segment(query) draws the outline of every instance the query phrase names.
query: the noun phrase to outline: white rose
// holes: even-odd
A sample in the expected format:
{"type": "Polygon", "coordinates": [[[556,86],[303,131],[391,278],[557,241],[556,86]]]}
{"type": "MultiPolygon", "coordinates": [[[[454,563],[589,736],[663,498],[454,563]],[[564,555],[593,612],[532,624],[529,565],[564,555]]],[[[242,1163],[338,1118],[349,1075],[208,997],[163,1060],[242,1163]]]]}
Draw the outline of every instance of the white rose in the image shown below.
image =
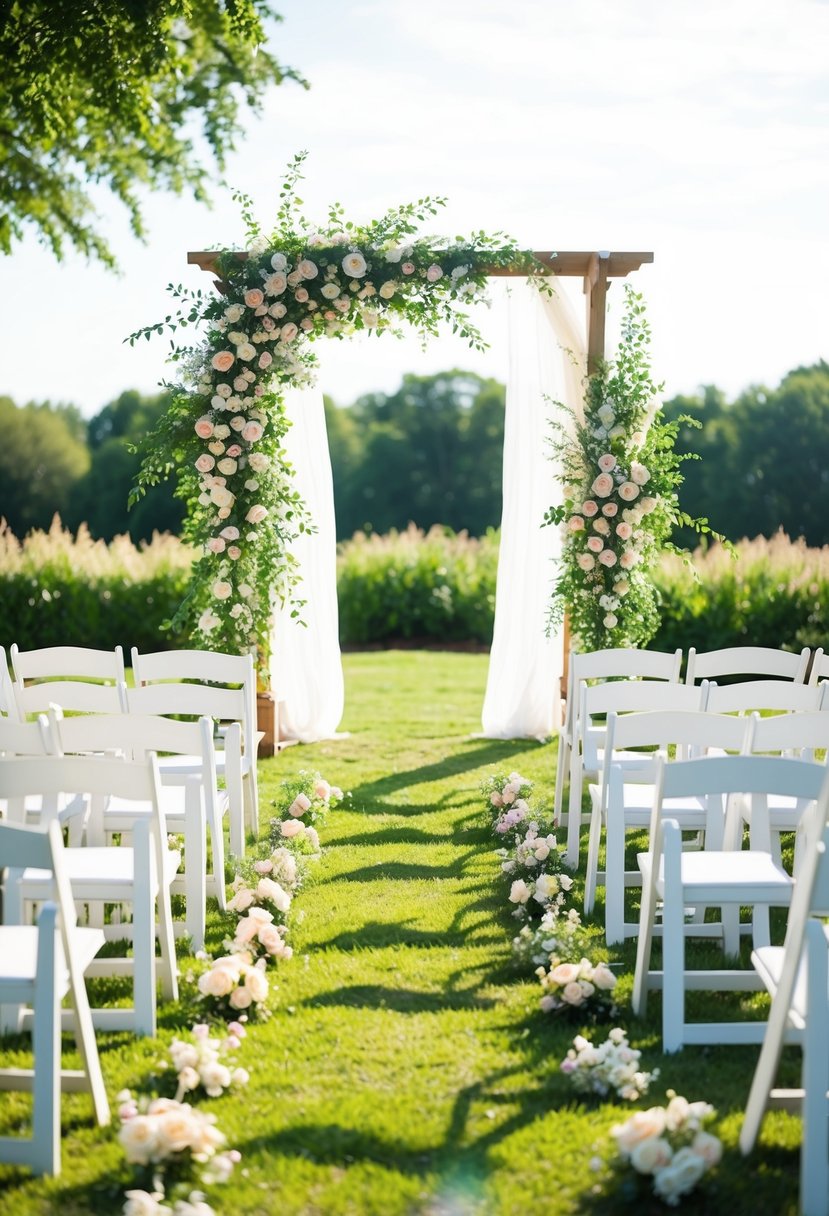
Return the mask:
{"type": "Polygon", "coordinates": [[[245,985],[252,999],[257,1002],[263,1001],[267,998],[269,986],[265,972],[254,967],[249,970],[245,977],[245,985]]]}
{"type": "Polygon", "coordinates": [[[354,251],[346,255],[342,261],[342,266],[343,270],[348,277],[352,279],[361,277],[365,275],[367,269],[367,265],[365,259],[361,253],[354,251]]]}
{"type": "Polygon", "coordinates": [[[691,1192],[706,1170],[706,1162],[694,1153],[690,1147],[680,1148],[669,1165],[654,1174],[654,1193],[668,1203],[674,1206],[680,1197],[691,1192]]]}
{"type": "Polygon", "coordinates": [[[236,459],[226,457],[218,462],[217,468],[223,475],[232,475],[236,473],[238,467],[236,459]]]}
{"type": "Polygon", "coordinates": [[[510,891],[509,898],[510,902],[517,904],[526,904],[530,897],[531,892],[525,881],[520,879],[513,882],[510,891]]]}
{"type": "Polygon", "coordinates": [[[158,1135],[158,1128],[156,1120],[146,1116],[138,1115],[122,1124],[118,1134],[118,1138],[124,1151],[128,1162],[135,1164],[144,1165],[154,1160],[159,1146],[158,1135]]]}
{"type": "Polygon", "coordinates": [[[661,1137],[654,1136],[641,1141],[634,1146],[630,1154],[630,1163],[639,1174],[652,1174],[668,1165],[673,1157],[673,1151],[668,1141],[661,1137]]]}
{"type": "Polygon", "coordinates": [[[661,1136],[666,1127],[666,1119],[665,1110],[660,1107],[654,1107],[644,1111],[636,1111],[623,1125],[616,1125],[611,1128],[611,1133],[616,1141],[619,1151],[627,1155],[631,1153],[635,1145],[642,1141],[652,1137],[661,1136]]]}

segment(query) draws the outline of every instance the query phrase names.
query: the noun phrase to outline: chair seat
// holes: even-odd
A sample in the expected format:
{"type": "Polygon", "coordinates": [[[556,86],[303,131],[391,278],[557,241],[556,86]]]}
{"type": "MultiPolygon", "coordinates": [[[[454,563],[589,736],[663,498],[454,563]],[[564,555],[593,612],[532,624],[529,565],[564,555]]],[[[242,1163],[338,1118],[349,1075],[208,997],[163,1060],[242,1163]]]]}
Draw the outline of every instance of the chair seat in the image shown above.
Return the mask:
{"type": "MultiPolygon", "coordinates": [[[[202,766],[202,757],[195,755],[180,754],[159,757],[159,771],[164,783],[165,777],[173,775],[178,776],[201,772],[202,766]]],[[[223,775],[225,770],[225,751],[216,749],[215,754],[216,770],[219,775],[223,775]]],[[[250,770],[250,758],[243,754],[241,758],[241,768],[243,775],[250,770]]]]}
{"type": "MultiPolygon", "coordinates": [[[[737,851],[706,851],[682,853],[682,883],[686,896],[692,894],[698,899],[709,897],[712,903],[721,903],[723,888],[733,887],[744,903],[762,902],[765,895],[772,901],[789,902],[793,884],[790,875],[767,853],[753,850],[737,851]]],[[[638,854],[638,863],[644,881],[648,881],[651,870],[651,854],[638,854]]],[[[661,857],[656,883],[657,893],[664,897],[663,862],[661,857]]]]}
{"type": "MultiPolygon", "coordinates": [[[[104,893],[118,887],[132,886],[134,882],[134,852],[132,848],[123,846],[84,846],[79,848],[67,848],[64,853],[65,871],[76,898],[105,898],[104,893]]],[[[51,875],[49,871],[28,868],[23,872],[22,882],[27,889],[27,898],[38,898],[31,893],[34,885],[51,883],[51,875]]],[[[167,849],[164,856],[165,873],[164,878],[165,885],[169,885],[178,870],[182,855],[179,850],[167,849]]]]}
{"type": "MultiPolygon", "coordinates": [[[[756,971],[770,995],[774,996],[782,976],[785,959],[785,951],[783,946],[763,946],[753,951],[751,958],[756,971]]],[[[807,970],[804,957],[799,965],[795,982],[790,1010],[790,1019],[795,1028],[802,1030],[806,1025],[807,1002],[807,970]]],[[[822,929],[829,946],[829,925],[823,924],[822,929]]]]}
{"type": "MultiPolygon", "coordinates": [[[[33,983],[36,975],[38,940],[39,929],[35,926],[19,925],[1,925],[0,931],[0,996],[9,996],[1,989],[15,982],[33,983]]],[[[82,972],[86,969],[105,943],[104,933],[99,928],[75,927],[72,931],[74,953],[82,972]]],[[[68,989],[68,974],[65,963],[62,943],[58,934],[56,941],[56,948],[62,997],[68,989]]]]}

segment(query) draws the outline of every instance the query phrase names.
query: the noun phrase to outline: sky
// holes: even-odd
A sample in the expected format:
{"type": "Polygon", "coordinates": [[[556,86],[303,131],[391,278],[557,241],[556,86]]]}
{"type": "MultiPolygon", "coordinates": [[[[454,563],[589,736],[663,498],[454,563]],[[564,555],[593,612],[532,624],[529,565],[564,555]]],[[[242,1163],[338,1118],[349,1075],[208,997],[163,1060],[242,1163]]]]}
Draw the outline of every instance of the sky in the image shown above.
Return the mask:
{"type": "MultiPolygon", "coordinates": [[[[427,231],[441,235],[503,230],[528,249],[653,251],[654,261],[628,280],[643,294],[653,331],[653,370],[668,397],[714,383],[731,398],[753,383],[775,386],[788,370],[829,356],[829,0],[353,0],[274,0],[284,20],[273,29],[272,50],[309,79],[309,91],[290,83],[271,90],[260,116],[246,119],[246,136],[230,157],[224,179],[252,196],[264,228],[273,222],[279,181],[295,152],[308,150],[302,196],[311,221],[336,200],[359,222],[429,193],[449,200],[427,231]]],[[[128,387],[151,393],[169,372],[164,338],[130,348],[126,336],[171,312],[167,283],[209,287],[209,277],[185,263],[188,249],[241,244],[242,224],[228,188],[216,187],[213,209],[166,195],[146,197],[147,244],[132,238],[122,209],[99,192],[100,223],[120,257],[121,277],[72,254],[61,265],[30,236],[1,262],[3,357],[0,392],[16,399],[74,402],[89,417],[128,387]]],[[[450,337],[434,340],[424,353],[415,339],[319,343],[321,387],[342,405],[364,392],[395,390],[405,372],[425,374],[459,366],[504,380],[508,369],[503,286],[495,283],[495,302],[477,318],[491,349],[480,355],[450,337]]],[[[609,294],[609,355],[623,295],[616,284],[609,294]]],[[[566,285],[580,309],[580,284],[566,285]]]]}

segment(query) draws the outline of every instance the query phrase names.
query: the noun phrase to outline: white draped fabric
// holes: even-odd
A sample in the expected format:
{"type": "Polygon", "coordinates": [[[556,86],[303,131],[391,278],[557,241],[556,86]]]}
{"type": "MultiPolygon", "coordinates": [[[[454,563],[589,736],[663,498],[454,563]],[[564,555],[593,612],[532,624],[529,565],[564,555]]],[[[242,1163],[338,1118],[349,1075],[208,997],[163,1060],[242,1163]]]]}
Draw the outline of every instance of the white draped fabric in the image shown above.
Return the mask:
{"type": "Polygon", "coordinates": [[[271,686],[278,705],[279,737],[308,743],[333,736],[342,717],[344,702],[344,681],[339,643],[336,571],[336,538],[332,475],[321,389],[288,392],[286,403],[287,414],[292,423],[283,445],[295,472],[295,485],[308,507],[318,532],[298,537],[292,549],[302,577],[297,596],[307,602],[301,613],[304,625],[292,620],[286,607],[279,612],[275,621],[272,653],[271,686]]]}
{"type": "Polygon", "coordinates": [[[561,401],[581,417],[586,358],[585,342],[574,311],[560,286],[554,298],[545,298],[522,279],[510,284],[509,309],[510,360],[506,400],[502,517],[493,641],[482,718],[484,736],[493,738],[548,737],[560,724],[560,680],[563,668],[563,632],[546,637],[546,620],[560,546],[559,529],[541,525],[544,513],[558,498],[550,449],[552,402],[561,401]]]}

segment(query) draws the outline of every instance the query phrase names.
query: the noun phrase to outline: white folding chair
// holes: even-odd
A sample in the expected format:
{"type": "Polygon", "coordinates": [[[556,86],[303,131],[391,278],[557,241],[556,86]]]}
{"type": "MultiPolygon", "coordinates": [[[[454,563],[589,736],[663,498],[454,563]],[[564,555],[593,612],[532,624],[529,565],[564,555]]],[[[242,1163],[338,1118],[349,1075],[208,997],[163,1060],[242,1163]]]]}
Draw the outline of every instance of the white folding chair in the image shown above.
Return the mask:
{"type": "Polygon", "coordinates": [[[53,821],[44,831],[0,822],[0,869],[33,867],[49,875],[50,897],[40,908],[36,926],[0,925],[0,1002],[31,1008],[33,1069],[0,1068],[0,1090],[30,1090],[33,1094],[32,1137],[0,1137],[0,1162],[26,1165],[36,1173],[60,1173],[60,1089],[89,1090],[97,1123],[107,1125],[110,1115],[83,976],[84,970],[104,943],[100,930],[77,928],[70,889],[63,867],[63,844],[59,826],[53,821]],[[72,1005],[77,1045],[83,1066],[82,1070],[61,1070],[61,1002],[67,995],[72,1005]]]}
{"type": "MultiPolygon", "coordinates": [[[[40,714],[33,722],[9,718],[0,718],[0,756],[42,756],[54,754],[54,742],[46,714],[40,714]]],[[[57,812],[62,823],[69,823],[70,843],[79,843],[83,833],[83,815],[86,805],[84,800],[56,797],[49,800],[48,808],[51,814],[57,812]]],[[[25,806],[27,822],[39,824],[44,808],[42,799],[32,795],[26,801],[25,806]]],[[[7,810],[5,797],[0,796],[0,817],[4,816],[7,810]]]]}
{"type": "MultiPolygon", "coordinates": [[[[164,757],[159,756],[161,808],[167,830],[184,834],[184,870],[176,876],[171,892],[184,894],[185,902],[185,922],[174,922],[174,929],[189,934],[194,950],[204,949],[206,923],[206,897],[212,895],[224,912],[226,904],[223,815],[227,808],[227,795],[218,789],[213,741],[213,720],[204,716],[196,722],[133,714],[119,715],[92,715],[64,718],[53,711],[51,721],[58,754],[120,753],[126,759],[145,762],[149,753],[196,757],[199,762],[190,773],[180,774],[163,772],[160,767],[164,757]],[[211,863],[208,871],[207,844],[208,831],[211,845],[211,863]]],[[[103,845],[116,833],[126,833],[142,810],[131,800],[127,802],[112,796],[88,828],[87,843],[103,845]]],[[[232,723],[228,730],[238,735],[239,723],[232,723]]],[[[231,747],[239,747],[238,739],[231,739],[231,747]]],[[[144,811],[151,814],[149,804],[144,811]]]]}
{"type": "Polygon", "coordinates": [[[805,1216],[829,1216],[829,984],[829,928],[818,919],[829,917],[829,785],[825,781],[819,800],[805,813],[803,830],[808,844],[801,857],[783,947],[763,947],[752,954],[752,962],[772,999],[768,1022],[748,1099],[739,1141],[742,1152],[748,1154],[756,1143],[766,1109],[771,1106],[800,1109],[803,1121],[803,1139],[800,1164],[800,1212],[805,1216]],[[792,1042],[803,1046],[801,1089],[774,1089],[783,1045],[792,1042]]]}
{"type": "Polygon", "coordinates": [[[829,655],[826,654],[823,647],[819,647],[813,651],[808,682],[813,685],[825,680],[829,680],[829,655]]]}
{"type": "MultiPolygon", "coordinates": [[[[625,921],[625,889],[641,885],[641,872],[625,870],[626,833],[632,829],[645,829],[650,823],[653,801],[656,752],[674,745],[678,760],[706,754],[713,747],[741,752],[754,725],[754,721],[693,710],[679,711],[618,713],[612,710],[608,715],[602,767],[599,783],[589,785],[591,815],[588,845],[584,911],[589,915],[593,909],[597,886],[605,886],[605,932],[607,944],[615,944],[638,932],[638,923],[625,921]],[[605,870],[598,870],[602,827],[605,831],[605,870]],[[640,752],[640,765],[633,760],[633,749],[654,749],[640,752]]],[[[667,802],[663,813],[678,821],[683,830],[702,832],[706,825],[706,802],[694,796],[667,802]]]]}
{"type": "Polygon", "coordinates": [[[805,681],[810,655],[809,647],[804,647],[799,654],[773,648],[749,646],[736,646],[700,653],[693,647],[689,648],[685,678],[688,685],[703,680],[713,681],[725,676],[756,677],[773,677],[798,683],[805,681]]]}
{"type": "Polygon", "coordinates": [[[85,713],[119,713],[124,711],[119,687],[126,683],[122,648],[118,645],[112,652],[78,647],[51,647],[23,652],[14,643],[11,647],[11,660],[14,677],[13,691],[19,717],[26,718],[28,714],[48,712],[51,704],[59,704],[63,709],[85,713]]]}
{"type": "MultiPolygon", "coordinates": [[[[238,720],[241,731],[241,756],[237,757],[226,744],[216,752],[217,771],[226,781],[230,802],[231,828],[241,823],[241,840],[235,835],[232,845],[234,853],[241,857],[244,852],[244,823],[254,835],[258,834],[258,803],[257,754],[260,735],[257,729],[256,704],[256,675],[252,654],[235,655],[195,650],[176,650],[142,654],[134,647],[131,652],[134,678],[137,687],[164,689],[198,689],[197,693],[169,693],[172,704],[204,704],[200,710],[151,707],[165,704],[160,691],[156,700],[141,702],[140,698],[131,698],[129,712],[207,714],[224,723],[238,720]],[[241,802],[236,787],[239,778],[236,769],[241,763],[241,802]],[[217,694],[209,703],[199,700],[207,692],[217,694]]],[[[172,768],[165,761],[161,768],[172,768]]]]}
{"type": "Polygon", "coordinates": [[[616,648],[585,653],[569,652],[567,689],[563,722],[559,734],[558,755],[554,801],[554,814],[558,823],[568,823],[567,865],[573,868],[578,865],[579,833],[581,822],[581,788],[573,792],[573,769],[579,767],[581,752],[580,725],[579,717],[582,687],[586,682],[616,679],[640,679],[679,682],[682,653],[679,649],[672,654],[662,652],[623,648],[616,648]],[[571,783],[568,814],[563,816],[563,794],[565,778],[569,773],[571,783]]]}
{"type": "MultiPolygon", "coordinates": [[[[691,687],[675,682],[633,679],[608,681],[592,685],[582,683],[578,723],[578,750],[574,747],[571,753],[570,780],[570,806],[565,861],[568,866],[577,867],[580,851],[580,830],[584,817],[580,811],[585,781],[596,781],[602,769],[606,729],[605,720],[607,714],[613,711],[618,713],[704,709],[707,686],[691,687]]],[[[641,763],[641,754],[632,754],[630,759],[634,766],[641,763]]],[[[629,757],[617,755],[617,762],[624,763],[629,757]]]]}
{"type": "Polygon", "coordinates": [[[780,794],[812,800],[820,795],[827,772],[823,766],[795,759],[759,756],[725,756],[670,762],[661,757],[657,764],[649,852],[639,857],[643,886],[632,1005],[636,1016],[644,1015],[649,988],[662,988],[663,1051],[670,1054],[687,1044],[760,1042],[765,1025],[760,1022],[687,1022],[684,995],[689,989],[750,991],[761,987],[756,972],[741,969],[685,969],[685,936],[722,936],[725,955],[735,957],[739,951],[739,924],[736,918],[723,916],[720,924],[685,924],[686,908],[698,904],[724,910],[751,907],[754,946],[769,944],[769,906],[788,906],[794,881],[767,851],[754,848],[742,851],[717,847],[717,837],[723,839],[726,801],[731,795],[752,796],[752,817],[760,817],[768,794],[780,794]],[[683,852],[679,824],[663,815],[662,806],[667,798],[699,796],[709,800],[705,847],[697,852],[683,852]],[[662,971],[650,970],[657,905],[662,901],[662,971]]]}
{"type": "MultiPolygon", "coordinates": [[[[111,797],[137,804],[137,816],[131,825],[132,845],[71,847],[64,850],[64,866],[74,900],[95,907],[128,904],[132,906],[132,924],[110,923],[103,926],[107,940],[132,940],[133,957],[96,959],[87,970],[87,976],[132,975],[134,1006],[93,1010],[93,1023],[104,1029],[129,1029],[142,1036],[156,1034],[156,979],[158,971],[165,999],[177,999],[178,987],[170,892],[180,860],[179,850],[169,849],[161,808],[160,783],[154,754],[144,763],[97,757],[16,758],[0,760],[0,789],[8,799],[9,816],[21,823],[25,798],[33,793],[44,798],[62,792],[89,797],[94,817],[96,803],[111,797]],[[161,955],[156,963],[156,935],[161,955]]],[[[9,923],[24,924],[26,908],[49,897],[49,875],[28,867],[24,872],[8,871],[3,910],[9,923]]]]}

